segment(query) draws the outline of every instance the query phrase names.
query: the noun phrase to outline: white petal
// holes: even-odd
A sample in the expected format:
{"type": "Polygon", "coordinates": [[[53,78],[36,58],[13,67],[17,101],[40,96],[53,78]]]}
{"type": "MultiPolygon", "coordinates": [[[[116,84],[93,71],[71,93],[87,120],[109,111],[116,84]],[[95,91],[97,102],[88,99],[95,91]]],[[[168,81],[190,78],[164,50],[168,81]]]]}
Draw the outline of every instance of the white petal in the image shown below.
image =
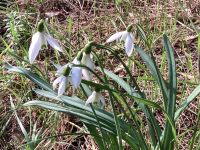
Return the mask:
{"type": "Polygon", "coordinates": [[[85,104],[86,105],[90,104],[91,103],[92,103],[97,100],[97,95],[96,91],[93,91],[93,92],[88,98],[85,104]]]}
{"type": "Polygon", "coordinates": [[[79,59],[78,61],[76,57],[72,62],[73,64],[77,65],[81,64],[80,63],[79,59]]]}
{"type": "Polygon", "coordinates": [[[88,55],[84,53],[83,54],[81,62],[83,65],[87,66],[87,63],[88,55]]]}
{"type": "MultiPolygon", "coordinates": [[[[72,85],[75,87],[73,88],[77,88],[80,84],[81,82],[82,72],[82,68],[80,67],[72,67],[71,73],[72,85]]],[[[72,62],[76,62],[74,64],[76,63],[77,65],[80,64],[80,61],[76,61],[77,62],[74,61],[72,62]]]]}
{"type": "Polygon", "coordinates": [[[86,69],[82,69],[82,71],[83,79],[91,81],[92,77],[92,76],[88,70],[86,69]]]}
{"type": "Polygon", "coordinates": [[[129,33],[126,31],[124,31],[121,37],[120,41],[125,41],[129,33]]]}
{"type": "Polygon", "coordinates": [[[47,34],[45,34],[45,37],[48,42],[51,46],[52,47],[57,50],[61,52],[63,52],[63,50],[62,49],[58,43],[54,38],[47,34]]]}
{"type": "Polygon", "coordinates": [[[65,91],[67,84],[67,77],[63,76],[62,75],[62,80],[60,82],[58,90],[58,96],[64,95],[63,94],[65,91]]]}
{"type": "Polygon", "coordinates": [[[80,84],[81,82],[82,72],[82,68],[78,67],[73,67],[72,71],[72,75],[71,80],[72,78],[72,85],[75,87],[73,88],[77,88],[80,84]]]}
{"type": "Polygon", "coordinates": [[[92,59],[91,56],[88,56],[87,63],[87,67],[88,67],[92,70],[94,70],[94,64],[92,59]]]}
{"type": "Polygon", "coordinates": [[[91,69],[92,70],[94,70],[94,65],[93,61],[91,57],[93,57],[89,54],[87,54],[83,53],[82,61],[81,61],[83,65],[84,65],[91,69]]]}
{"type": "Polygon", "coordinates": [[[59,77],[58,78],[54,80],[53,85],[53,89],[56,89],[57,84],[60,83],[60,82],[62,78],[61,76],[59,77]]]}
{"type": "Polygon", "coordinates": [[[130,56],[132,53],[134,46],[133,41],[130,34],[128,34],[126,39],[125,42],[125,50],[128,56],[130,56]]]}
{"type": "Polygon", "coordinates": [[[29,48],[29,60],[31,64],[33,63],[38,54],[40,49],[41,49],[43,42],[43,34],[40,32],[35,32],[37,33],[33,34],[31,44],[29,48]]]}
{"type": "Polygon", "coordinates": [[[134,37],[133,33],[130,33],[132,39],[134,42],[134,37]]]}
{"type": "Polygon", "coordinates": [[[42,47],[43,45],[47,46],[47,41],[45,37],[46,34],[42,32],[41,31],[42,35],[42,47]]]}
{"type": "Polygon", "coordinates": [[[112,42],[116,40],[120,39],[121,35],[122,37],[123,32],[118,32],[114,34],[109,38],[107,39],[106,43],[112,42]]]}
{"type": "Polygon", "coordinates": [[[93,57],[89,54],[85,54],[84,52],[82,59],[82,64],[86,66],[92,70],[94,70],[94,65],[93,61],[91,57],[93,57]]]}

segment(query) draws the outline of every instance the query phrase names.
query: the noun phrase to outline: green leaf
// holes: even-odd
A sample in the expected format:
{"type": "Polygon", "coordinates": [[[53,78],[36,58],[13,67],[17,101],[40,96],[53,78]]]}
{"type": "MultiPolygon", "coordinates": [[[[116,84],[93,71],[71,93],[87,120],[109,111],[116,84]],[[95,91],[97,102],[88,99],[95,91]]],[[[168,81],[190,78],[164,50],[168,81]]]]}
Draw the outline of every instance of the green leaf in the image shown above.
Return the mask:
{"type": "MultiPolygon", "coordinates": [[[[24,106],[39,106],[44,108],[49,109],[60,112],[62,112],[74,115],[80,117],[83,122],[88,121],[86,122],[94,125],[98,127],[96,120],[93,115],[92,113],[86,111],[71,107],[67,107],[66,104],[64,107],[60,105],[48,102],[43,101],[33,100],[34,101],[30,101],[24,104],[24,106]]],[[[112,128],[112,124],[107,121],[104,120],[100,118],[98,119],[102,121],[101,124],[102,127],[103,125],[103,128],[112,133],[116,133],[115,132],[112,128]]]]}
{"type": "Polygon", "coordinates": [[[71,15],[68,20],[68,32],[70,35],[72,31],[72,27],[73,21],[71,15]]]}
{"type": "Polygon", "coordinates": [[[148,55],[146,54],[144,50],[137,46],[135,46],[136,51],[138,52],[143,60],[150,71],[152,75],[157,82],[161,89],[163,97],[164,103],[164,107],[167,108],[167,103],[168,97],[167,93],[168,93],[166,85],[164,80],[160,72],[159,71],[159,70],[155,64],[154,60],[148,55]]]}
{"type": "Polygon", "coordinates": [[[135,97],[133,96],[128,96],[134,98],[136,101],[152,107],[155,108],[162,110],[162,111],[167,119],[168,122],[170,126],[172,131],[171,132],[171,133],[174,137],[176,140],[176,131],[174,123],[174,120],[172,119],[171,118],[165,110],[158,104],[149,100],[142,98],[135,97]]]}
{"type": "MultiPolygon", "coordinates": [[[[148,107],[148,106],[145,105],[141,103],[139,103],[139,105],[142,109],[145,114],[149,128],[149,130],[151,137],[153,145],[156,146],[157,142],[161,143],[160,142],[160,139],[161,131],[160,127],[156,120],[154,115],[148,107]]],[[[138,97],[145,97],[144,93],[142,92],[141,91],[136,81],[128,67],[126,65],[120,57],[114,50],[109,47],[107,47],[103,45],[97,45],[95,46],[99,49],[103,49],[108,51],[112,53],[116,58],[124,67],[127,73],[130,77],[130,80],[133,85],[134,85],[135,89],[139,94],[138,97]]],[[[146,56],[145,52],[143,50],[143,52],[145,55],[146,56]]],[[[124,87],[122,88],[126,89],[126,87],[124,87]]],[[[151,61],[152,63],[152,60],[151,61]]],[[[154,63],[153,64],[154,66],[154,63]]]]}
{"type": "Polygon", "coordinates": [[[98,146],[98,147],[100,150],[104,150],[105,149],[104,146],[102,139],[103,138],[105,137],[100,136],[98,131],[97,131],[96,127],[90,124],[86,123],[85,124],[86,126],[89,131],[94,138],[98,146]]]}
{"type": "Polygon", "coordinates": [[[109,77],[115,81],[117,83],[123,88],[125,89],[123,90],[127,90],[125,91],[129,93],[128,94],[136,96],[140,97],[138,96],[140,96],[134,88],[132,87],[126,82],[121,78],[117,76],[117,75],[106,69],[104,69],[104,73],[109,77]]]}
{"type": "Polygon", "coordinates": [[[174,119],[177,120],[178,118],[181,114],[194,99],[195,101],[195,99],[200,93],[200,85],[198,85],[192,92],[188,97],[181,105],[177,110],[176,110],[174,119]]]}
{"type": "Polygon", "coordinates": [[[137,25],[137,31],[142,39],[145,43],[148,47],[149,45],[148,40],[144,31],[140,25],[137,25]]]}
{"type": "MultiPolygon", "coordinates": [[[[96,127],[98,127],[97,121],[92,113],[87,111],[89,107],[86,106],[79,109],[72,107],[65,106],[61,106],[57,104],[52,103],[43,101],[33,100],[35,101],[31,101],[24,104],[26,106],[39,106],[44,108],[53,110],[70,114],[74,115],[78,117],[85,123],[90,124],[96,127]]],[[[110,116],[106,115],[110,113],[103,111],[102,109],[101,113],[99,110],[95,110],[100,123],[103,130],[105,130],[111,134],[117,135],[115,126],[114,122],[113,117],[109,118],[110,116]],[[111,119],[112,120],[107,120],[107,118],[111,119]]],[[[119,119],[120,123],[120,126],[123,132],[122,136],[124,140],[126,140],[127,143],[134,146],[133,148],[136,149],[138,149],[139,145],[137,145],[138,143],[137,138],[133,138],[135,137],[133,133],[132,132],[132,127],[127,125],[123,120],[119,119]],[[131,144],[130,141],[134,141],[134,144],[131,144]],[[129,140],[125,138],[128,136],[129,136],[129,140]]]]}
{"type": "MultiPolygon", "coordinates": [[[[12,98],[10,95],[10,99],[11,107],[13,110],[18,123],[23,134],[27,143],[31,142],[31,139],[29,137],[27,132],[22,123],[17,114],[15,106],[12,100],[12,98]]],[[[33,149],[33,145],[32,144],[28,144],[28,146],[32,149],[33,149]]]]}
{"type": "MultiPolygon", "coordinates": [[[[48,91],[37,89],[33,90],[38,94],[44,96],[48,98],[57,100],[64,103],[65,104],[69,107],[75,108],[90,112],[91,113],[93,113],[92,109],[90,107],[86,106],[85,105],[84,101],[81,100],[75,97],[61,96],[59,97],[54,93],[48,91]]],[[[105,120],[106,121],[110,121],[108,122],[112,123],[114,122],[113,118],[113,114],[101,109],[97,108],[95,108],[95,112],[97,113],[97,116],[102,116],[105,120]]],[[[121,126],[126,126],[122,120],[120,121],[122,122],[121,126]]]]}
{"type": "Polygon", "coordinates": [[[89,86],[91,86],[95,88],[97,88],[101,90],[108,90],[111,89],[107,86],[103,84],[99,84],[91,81],[85,80],[81,80],[81,82],[89,86]]]}
{"type": "MultiPolygon", "coordinates": [[[[166,109],[167,113],[172,120],[172,124],[175,124],[174,119],[175,110],[176,98],[177,85],[176,76],[176,68],[174,54],[173,49],[171,45],[169,40],[166,35],[163,35],[163,38],[164,46],[167,52],[168,68],[169,83],[168,92],[167,111],[166,109]]],[[[174,139],[172,131],[172,127],[170,123],[167,120],[166,125],[166,127],[165,128],[163,142],[162,149],[169,149],[173,150],[174,148],[174,141],[177,139],[174,139]]]]}
{"type": "Polygon", "coordinates": [[[174,52],[169,40],[165,34],[163,37],[163,39],[165,48],[167,52],[168,64],[169,81],[169,85],[168,90],[169,96],[167,97],[169,97],[167,105],[167,109],[168,115],[172,118],[174,118],[175,109],[176,97],[177,86],[176,75],[176,67],[175,63],[174,52]]]}
{"type": "Polygon", "coordinates": [[[50,84],[45,81],[42,79],[37,75],[26,69],[19,67],[11,66],[7,65],[6,68],[10,71],[12,72],[16,72],[24,75],[38,85],[42,88],[46,89],[46,90],[54,92],[53,91],[53,90],[50,84]]]}
{"type": "Polygon", "coordinates": [[[88,98],[92,93],[91,89],[88,87],[89,86],[83,83],[82,82],[80,86],[81,86],[82,89],[83,87],[83,91],[84,90],[86,95],[87,95],[88,98]]]}

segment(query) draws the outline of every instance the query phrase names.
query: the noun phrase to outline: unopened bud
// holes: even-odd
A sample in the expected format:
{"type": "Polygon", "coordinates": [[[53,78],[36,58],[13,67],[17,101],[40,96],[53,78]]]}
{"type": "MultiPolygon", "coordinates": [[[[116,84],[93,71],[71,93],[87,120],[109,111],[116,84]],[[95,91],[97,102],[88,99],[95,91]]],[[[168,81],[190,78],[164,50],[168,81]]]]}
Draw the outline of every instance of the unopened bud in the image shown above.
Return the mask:
{"type": "Polygon", "coordinates": [[[39,20],[41,21],[38,23],[38,28],[36,29],[40,32],[43,32],[44,30],[44,24],[43,20],[39,20]]]}
{"type": "Polygon", "coordinates": [[[78,52],[77,56],[77,60],[80,61],[81,61],[81,60],[83,56],[83,54],[81,50],[80,52],[78,52]]]}
{"type": "Polygon", "coordinates": [[[126,32],[131,32],[132,28],[132,25],[129,25],[126,30],[128,31],[126,32]]]}
{"type": "Polygon", "coordinates": [[[71,69],[68,65],[67,67],[65,67],[62,74],[67,77],[68,76],[69,76],[71,69]]]}
{"type": "Polygon", "coordinates": [[[85,46],[84,48],[84,52],[87,54],[90,54],[92,49],[92,47],[94,43],[93,40],[92,42],[88,42],[85,46]]]}

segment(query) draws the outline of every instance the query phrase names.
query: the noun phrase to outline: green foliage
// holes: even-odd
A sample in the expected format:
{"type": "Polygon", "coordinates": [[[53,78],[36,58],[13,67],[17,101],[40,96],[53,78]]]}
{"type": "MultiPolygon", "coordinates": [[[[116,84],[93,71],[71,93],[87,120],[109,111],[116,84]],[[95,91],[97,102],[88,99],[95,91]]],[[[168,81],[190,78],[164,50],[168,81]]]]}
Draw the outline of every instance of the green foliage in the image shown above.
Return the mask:
{"type": "MultiPolygon", "coordinates": [[[[8,54],[14,58],[13,63],[6,63],[5,67],[2,69],[14,73],[9,76],[9,80],[16,76],[22,77],[20,81],[24,84],[24,88],[30,88],[21,102],[25,109],[38,107],[53,111],[78,117],[84,125],[82,128],[86,131],[79,133],[71,133],[67,135],[89,135],[93,137],[100,150],[110,149],[113,150],[121,150],[126,148],[147,150],[150,149],[158,149],[169,150],[178,149],[178,135],[176,131],[176,123],[182,112],[187,109],[190,103],[194,101],[200,92],[199,84],[179,106],[175,106],[178,99],[178,89],[177,69],[174,55],[174,51],[169,39],[165,34],[156,36],[156,40],[150,35],[146,34],[141,25],[137,25],[137,37],[140,41],[134,46],[135,52],[141,59],[130,57],[125,57],[118,53],[119,49],[105,44],[93,43],[92,48],[89,52],[89,55],[93,55],[93,58],[98,66],[96,70],[93,70],[83,64],[74,64],[71,66],[79,67],[88,71],[95,77],[90,81],[81,79],[80,89],[73,90],[69,86],[66,91],[74,96],[69,96],[61,95],[60,97],[50,83],[50,73],[55,72],[51,64],[60,67],[56,63],[60,64],[64,60],[65,62],[73,60],[75,53],[72,49],[79,49],[81,45],[77,46],[69,42],[72,35],[74,22],[71,16],[67,19],[68,24],[67,29],[69,39],[56,32],[54,28],[48,31],[49,26],[46,22],[47,33],[52,33],[57,37],[62,40],[63,47],[69,47],[69,51],[64,48],[64,53],[57,52],[56,56],[50,57],[43,56],[40,58],[45,58],[43,67],[36,63],[32,65],[28,63],[27,54],[28,44],[21,44],[21,41],[29,39],[32,32],[29,23],[20,21],[23,19],[17,18],[16,12],[11,12],[7,17],[7,23],[9,40],[1,38],[2,43],[6,48],[2,51],[1,55],[8,54]],[[140,77],[136,77],[130,66],[132,65],[127,65],[127,58],[129,63],[136,63],[144,71],[148,74],[148,78],[152,81],[155,87],[158,86],[159,90],[153,92],[157,93],[161,92],[161,95],[158,95],[161,102],[157,103],[157,99],[149,98],[147,93],[141,85],[139,81],[140,77]],[[115,65],[109,64],[110,68],[107,68],[107,62],[103,61],[104,54],[108,54],[121,65],[126,74],[123,78],[116,74],[114,70],[109,70],[115,65]],[[162,35],[163,45],[162,66],[158,67],[159,66],[152,52],[152,47],[162,35]],[[99,103],[90,104],[86,107],[85,102],[92,94],[92,91],[97,90],[105,94],[106,105],[99,103]],[[164,116],[164,129],[161,128],[155,116],[156,111],[160,111],[164,116]],[[24,51],[18,55],[19,51],[15,51],[14,42],[18,50],[24,51]],[[50,62],[53,60],[56,58],[56,62],[50,62]],[[169,63],[165,66],[165,60],[169,63]],[[24,79],[23,76],[29,79],[29,80],[24,79]],[[64,58],[61,62],[60,58],[64,58]],[[165,71],[165,67],[169,70],[165,71]],[[163,74],[164,72],[169,74],[163,74]]],[[[11,97],[11,109],[18,123],[26,142],[23,146],[24,149],[35,149],[43,139],[51,139],[58,136],[49,136],[45,138],[41,138],[41,130],[37,131],[37,124],[36,122],[29,133],[17,113],[18,112],[11,97]]],[[[199,134],[198,128],[199,126],[199,111],[198,113],[197,124],[194,128],[194,133],[191,140],[190,147],[192,149],[196,140],[198,140],[199,134]]],[[[2,136],[12,115],[9,115],[9,118],[1,130],[0,136],[2,136]]],[[[120,7],[127,1],[119,0],[115,0],[116,7],[120,7]]],[[[198,35],[198,53],[200,42],[198,35]]],[[[19,16],[23,18],[27,19],[26,16],[19,16]]]]}
{"type": "MultiPolygon", "coordinates": [[[[42,89],[35,89],[36,93],[45,97],[59,101],[59,103],[49,102],[36,100],[30,101],[24,104],[26,106],[39,106],[48,109],[74,115],[80,118],[87,128],[98,144],[100,149],[110,148],[115,149],[123,149],[122,140],[134,149],[149,149],[150,146],[146,142],[136,118],[140,116],[134,115],[132,108],[127,103],[127,98],[135,100],[144,112],[147,118],[151,137],[153,142],[151,146],[160,148],[161,149],[174,149],[173,146],[176,141],[175,120],[186,107],[200,92],[198,87],[193,91],[184,104],[176,111],[175,105],[176,99],[176,71],[173,50],[166,35],[163,36],[164,45],[168,55],[169,73],[169,80],[165,81],[162,76],[153,59],[147,53],[137,46],[135,47],[148,68],[160,87],[163,95],[164,108],[150,100],[145,99],[145,93],[141,93],[138,85],[136,85],[134,89],[130,84],[119,77],[112,72],[105,69],[104,70],[102,65],[99,69],[104,75],[105,79],[102,80],[100,76],[102,84],[98,84],[90,81],[82,80],[86,87],[94,88],[98,87],[102,90],[107,90],[109,94],[109,101],[111,101],[112,108],[112,112],[107,111],[91,105],[91,107],[85,106],[84,101],[76,97],[71,97],[65,96],[57,97],[57,94],[53,90],[49,83],[27,69],[11,66],[7,66],[8,70],[13,72],[17,72],[26,76],[42,89]],[[121,118],[117,116],[117,113],[114,107],[115,104],[121,104],[122,101],[125,104],[129,111],[132,117],[131,118],[136,127],[132,126],[131,122],[126,122],[121,118]],[[166,127],[162,134],[157,122],[152,114],[152,110],[149,107],[162,110],[166,117],[166,127]],[[126,92],[120,92],[118,88],[110,84],[107,77],[110,78],[123,88],[126,92]],[[121,98],[121,102],[117,101],[121,98]],[[100,129],[100,134],[97,129],[100,129]]],[[[28,142],[30,141],[18,117],[18,121],[28,142]]],[[[98,48],[104,49],[114,53],[112,49],[97,44],[98,48]]],[[[131,76],[136,84],[136,82],[125,64],[123,64],[131,76]]],[[[129,116],[125,115],[128,120],[130,120],[129,116]]],[[[115,56],[119,58],[116,53],[115,56]]]]}

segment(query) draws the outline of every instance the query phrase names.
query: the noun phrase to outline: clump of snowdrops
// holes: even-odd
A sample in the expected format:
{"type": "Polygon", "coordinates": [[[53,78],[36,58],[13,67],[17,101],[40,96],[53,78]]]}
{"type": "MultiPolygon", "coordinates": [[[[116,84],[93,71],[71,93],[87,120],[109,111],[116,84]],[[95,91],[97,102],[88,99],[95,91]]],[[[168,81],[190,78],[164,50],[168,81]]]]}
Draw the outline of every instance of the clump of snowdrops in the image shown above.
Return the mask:
{"type": "MultiPolygon", "coordinates": [[[[33,73],[33,71],[27,68],[8,66],[9,71],[17,72],[23,74],[40,87],[34,90],[37,94],[47,98],[55,100],[59,102],[32,100],[24,104],[24,106],[36,106],[73,115],[79,117],[81,121],[85,124],[87,130],[93,137],[101,150],[109,149],[114,150],[123,150],[126,146],[136,150],[142,149],[143,150],[152,149],[171,150],[177,147],[177,142],[175,122],[181,114],[200,92],[200,86],[196,87],[180,107],[176,107],[177,82],[176,75],[176,68],[173,49],[167,36],[163,34],[163,42],[164,48],[167,53],[168,67],[168,81],[164,79],[157,66],[153,55],[147,53],[139,46],[134,44],[134,38],[132,25],[129,25],[125,31],[115,33],[107,39],[106,44],[102,44],[93,42],[88,42],[77,54],[72,61],[61,66],[57,64],[57,70],[55,75],[56,79],[51,83],[44,80],[39,76],[33,73]],[[123,43],[124,55],[129,59],[133,53],[138,53],[146,65],[152,76],[159,86],[162,94],[163,105],[160,105],[150,100],[146,99],[145,93],[141,91],[132,72],[126,64],[120,57],[116,49],[112,48],[111,44],[115,41],[123,43]],[[126,71],[128,80],[126,81],[104,67],[97,52],[101,50],[106,51],[120,62],[126,71]],[[135,102],[143,112],[147,121],[148,133],[143,133],[141,125],[137,119],[141,117],[136,113],[134,106],[130,105],[129,101],[135,102]],[[154,112],[157,109],[163,112],[165,119],[165,127],[163,131],[155,118],[154,112]],[[77,90],[85,95],[85,98],[78,98],[78,95],[74,96],[70,96],[66,95],[66,91],[72,85],[73,91],[77,90]],[[117,103],[124,117],[119,116],[115,107],[117,103]],[[105,105],[110,105],[112,109],[111,111],[105,109],[105,105]],[[98,67],[94,65],[94,60],[98,63],[98,67]],[[97,71],[101,72],[101,76],[97,71]],[[107,97],[104,96],[106,92],[107,97]]],[[[41,49],[49,44],[53,48],[61,53],[65,50],[60,46],[59,42],[46,32],[44,27],[45,23],[42,19],[38,25],[37,31],[33,34],[29,50],[29,61],[31,66],[33,66],[41,49]]],[[[141,27],[137,25],[137,30],[139,37],[145,42],[148,50],[148,39],[141,27]]],[[[27,144],[30,148],[35,149],[30,138],[27,138],[27,144]]]]}

